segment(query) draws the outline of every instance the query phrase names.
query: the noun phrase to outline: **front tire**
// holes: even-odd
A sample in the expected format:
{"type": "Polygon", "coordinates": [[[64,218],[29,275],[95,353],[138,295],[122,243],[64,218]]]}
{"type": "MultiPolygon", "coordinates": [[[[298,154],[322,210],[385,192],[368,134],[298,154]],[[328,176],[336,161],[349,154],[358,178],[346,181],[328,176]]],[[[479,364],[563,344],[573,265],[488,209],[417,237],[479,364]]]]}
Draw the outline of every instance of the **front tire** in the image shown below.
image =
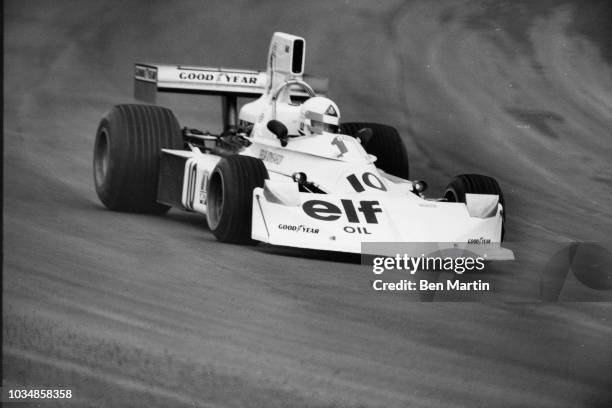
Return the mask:
{"type": "Polygon", "coordinates": [[[366,123],[353,122],[349,123],[341,123],[340,130],[341,133],[355,137],[360,130],[366,128],[371,128],[373,135],[370,140],[362,143],[365,151],[377,157],[376,166],[389,174],[405,179],[409,179],[409,164],[408,155],[404,144],[399,134],[395,128],[387,125],[372,123],[366,123]]]}
{"type": "Polygon", "coordinates": [[[506,209],[504,196],[497,180],[491,177],[477,174],[466,174],[457,176],[451,180],[445,191],[444,196],[448,202],[459,202],[466,203],[466,194],[484,194],[499,195],[499,202],[503,208],[503,217],[502,234],[501,239],[503,240],[505,233],[505,219],[506,209]]]}
{"type": "Polygon", "coordinates": [[[254,244],[258,241],[251,240],[251,231],[253,196],[253,190],[257,187],[263,187],[265,179],[269,178],[267,170],[262,161],[253,157],[236,155],[221,159],[216,166],[211,174],[207,192],[207,219],[209,227],[217,239],[223,242],[243,244],[254,244]]]}
{"type": "Polygon", "coordinates": [[[162,148],[180,149],[184,146],[178,121],[169,109],[156,106],[127,104],[115,106],[108,115],[100,122],[95,141],[93,165],[95,186],[98,197],[107,208],[118,211],[160,214],[168,211],[170,207],[157,203],[157,196],[159,164],[162,148]]]}
{"type": "Polygon", "coordinates": [[[498,182],[494,178],[477,174],[462,174],[452,179],[445,191],[444,196],[449,202],[466,202],[465,194],[490,194],[499,196],[499,201],[505,209],[505,202],[503,194],[498,182]]]}

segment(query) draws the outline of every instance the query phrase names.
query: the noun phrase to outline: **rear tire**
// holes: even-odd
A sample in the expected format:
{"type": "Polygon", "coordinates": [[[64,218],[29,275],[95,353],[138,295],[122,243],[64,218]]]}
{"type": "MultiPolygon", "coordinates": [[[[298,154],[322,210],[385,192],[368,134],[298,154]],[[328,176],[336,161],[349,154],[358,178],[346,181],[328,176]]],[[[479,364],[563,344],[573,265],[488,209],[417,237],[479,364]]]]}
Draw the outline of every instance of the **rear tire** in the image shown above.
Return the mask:
{"type": "Polygon", "coordinates": [[[236,155],[221,159],[216,166],[210,176],[207,194],[207,219],[209,227],[217,239],[223,242],[243,244],[255,244],[258,242],[251,239],[251,231],[253,196],[253,190],[257,187],[263,187],[265,179],[269,178],[268,172],[262,161],[253,157],[236,155]]]}
{"type": "Polygon", "coordinates": [[[504,196],[498,182],[494,178],[477,174],[462,174],[452,179],[445,191],[444,196],[449,202],[459,202],[466,203],[466,193],[475,194],[494,194],[499,196],[499,203],[501,203],[503,208],[503,216],[502,235],[501,239],[503,240],[505,233],[505,219],[506,209],[504,196]]]}
{"type": "Polygon", "coordinates": [[[125,104],[115,106],[107,116],[100,122],[95,141],[93,165],[95,186],[98,197],[107,208],[117,211],[161,214],[167,212],[170,207],[157,203],[157,196],[159,164],[162,148],[182,149],[183,145],[182,137],[178,121],[169,109],[157,106],[125,104]]]}
{"type": "Polygon", "coordinates": [[[377,157],[376,166],[389,174],[405,179],[409,179],[409,162],[407,152],[404,144],[399,134],[395,128],[387,125],[372,123],[363,123],[354,122],[350,123],[342,123],[340,127],[340,133],[356,137],[359,130],[366,128],[370,128],[373,134],[372,138],[363,144],[364,149],[369,153],[377,157]]]}

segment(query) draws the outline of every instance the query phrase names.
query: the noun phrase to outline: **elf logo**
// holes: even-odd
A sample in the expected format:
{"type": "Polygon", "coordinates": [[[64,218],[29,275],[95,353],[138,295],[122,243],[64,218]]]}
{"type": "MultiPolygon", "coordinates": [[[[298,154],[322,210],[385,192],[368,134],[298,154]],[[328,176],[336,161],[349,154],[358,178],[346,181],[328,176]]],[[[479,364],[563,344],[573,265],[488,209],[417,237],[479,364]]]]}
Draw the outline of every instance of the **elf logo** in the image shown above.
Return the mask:
{"type": "Polygon", "coordinates": [[[363,222],[359,219],[364,218],[366,223],[374,224],[378,224],[377,213],[383,213],[379,201],[359,201],[357,208],[352,200],[341,199],[342,209],[334,204],[321,200],[310,200],[303,203],[302,208],[307,215],[313,218],[324,221],[334,221],[339,219],[344,215],[349,223],[356,223],[363,222]]]}

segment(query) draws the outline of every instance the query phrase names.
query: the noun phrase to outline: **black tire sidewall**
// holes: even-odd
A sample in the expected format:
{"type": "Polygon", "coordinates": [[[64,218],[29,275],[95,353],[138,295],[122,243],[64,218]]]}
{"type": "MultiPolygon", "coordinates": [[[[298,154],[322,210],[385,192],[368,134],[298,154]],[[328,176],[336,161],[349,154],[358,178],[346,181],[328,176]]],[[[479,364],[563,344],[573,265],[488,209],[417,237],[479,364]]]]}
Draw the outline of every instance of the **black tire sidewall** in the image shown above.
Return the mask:
{"type": "Polygon", "coordinates": [[[496,179],[491,177],[478,174],[463,174],[453,178],[447,187],[444,194],[446,196],[447,192],[452,192],[457,198],[457,202],[466,202],[466,193],[473,194],[494,194],[499,196],[499,201],[505,209],[505,201],[503,193],[496,179]]]}
{"type": "Polygon", "coordinates": [[[253,190],[257,187],[263,187],[264,181],[268,176],[267,170],[261,160],[248,156],[237,155],[221,159],[212,172],[207,193],[209,205],[207,217],[211,230],[217,239],[223,242],[246,244],[253,244],[257,242],[251,239],[251,230],[253,199],[253,190]],[[211,213],[216,210],[212,194],[220,194],[211,192],[211,185],[220,182],[223,198],[221,213],[216,223],[211,221],[211,213]]]}
{"type": "Polygon", "coordinates": [[[100,123],[97,131],[94,152],[94,181],[97,193],[101,201],[107,208],[118,211],[149,213],[157,214],[166,212],[171,207],[157,203],[157,195],[159,164],[162,148],[178,149],[184,146],[178,122],[170,110],[159,106],[143,105],[116,105],[100,123]],[[96,161],[100,139],[106,131],[109,155],[106,176],[102,181],[96,175],[96,161]]]}
{"type": "Polygon", "coordinates": [[[106,132],[106,140],[108,153],[106,174],[102,181],[98,180],[96,173],[96,161],[97,151],[94,152],[94,178],[97,194],[105,206],[112,209],[116,208],[118,199],[121,195],[124,188],[125,176],[124,178],[125,161],[126,139],[121,127],[116,126],[116,120],[111,120],[112,112],[108,117],[104,118],[99,125],[96,137],[96,150],[103,131],[106,132]]]}

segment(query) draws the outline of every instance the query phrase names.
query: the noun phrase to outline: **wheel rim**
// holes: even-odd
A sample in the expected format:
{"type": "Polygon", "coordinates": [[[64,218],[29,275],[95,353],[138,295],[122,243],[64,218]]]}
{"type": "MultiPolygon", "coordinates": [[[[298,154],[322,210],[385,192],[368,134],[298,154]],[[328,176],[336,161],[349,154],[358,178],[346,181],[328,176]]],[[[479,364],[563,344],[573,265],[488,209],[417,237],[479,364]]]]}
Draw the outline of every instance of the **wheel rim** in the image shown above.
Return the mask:
{"type": "Polygon", "coordinates": [[[107,175],[109,165],[110,149],[108,138],[108,134],[106,129],[102,129],[99,134],[95,148],[94,157],[95,180],[97,185],[101,185],[105,182],[107,175]]]}
{"type": "Polygon", "coordinates": [[[214,173],[211,178],[207,200],[208,200],[207,216],[209,227],[214,231],[218,226],[222,217],[224,200],[223,175],[219,171],[214,173]]]}

